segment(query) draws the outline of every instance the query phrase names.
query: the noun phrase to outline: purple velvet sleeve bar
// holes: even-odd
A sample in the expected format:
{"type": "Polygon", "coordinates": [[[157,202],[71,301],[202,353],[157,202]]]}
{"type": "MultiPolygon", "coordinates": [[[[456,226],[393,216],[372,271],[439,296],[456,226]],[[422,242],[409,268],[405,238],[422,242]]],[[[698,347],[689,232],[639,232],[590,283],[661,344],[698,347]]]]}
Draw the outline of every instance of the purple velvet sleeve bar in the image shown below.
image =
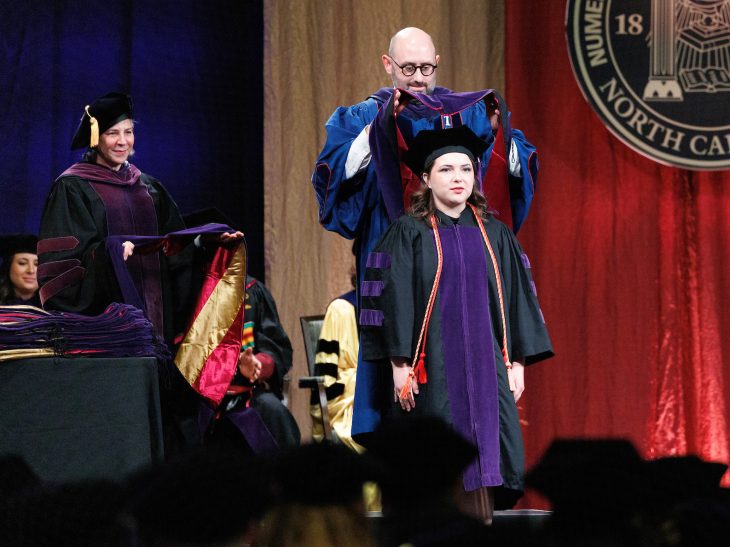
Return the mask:
{"type": "Polygon", "coordinates": [[[391,258],[390,254],[386,253],[376,252],[371,252],[368,256],[366,264],[367,268],[382,269],[391,268],[391,258]]]}
{"type": "Polygon", "coordinates": [[[43,285],[40,289],[39,294],[42,305],[66,287],[79,283],[83,279],[85,268],[78,266],[65,271],[48,282],[43,285]]]}
{"type": "Polygon", "coordinates": [[[383,291],[384,285],[383,281],[363,281],[361,284],[361,295],[369,297],[380,297],[383,291]]]}
{"type": "Polygon", "coordinates": [[[528,256],[524,253],[523,252],[520,256],[523,265],[525,269],[530,269],[531,267],[530,262],[528,256]]]}
{"type": "Polygon", "coordinates": [[[384,314],[381,310],[365,309],[360,309],[360,326],[382,326],[384,319],[384,314]]]}
{"type": "Polygon", "coordinates": [[[68,259],[49,262],[39,265],[37,269],[37,275],[39,279],[44,279],[58,276],[72,269],[72,268],[81,266],[81,261],[77,259],[68,259]]]}
{"type": "Polygon", "coordinates": [[[49,252],[72,250],[78,246],[79,242],[78,238],[71,236],[64,236],[60,237],[48,238],[40,240],[37,245],[37,254],[43,254],[49,252]]]}

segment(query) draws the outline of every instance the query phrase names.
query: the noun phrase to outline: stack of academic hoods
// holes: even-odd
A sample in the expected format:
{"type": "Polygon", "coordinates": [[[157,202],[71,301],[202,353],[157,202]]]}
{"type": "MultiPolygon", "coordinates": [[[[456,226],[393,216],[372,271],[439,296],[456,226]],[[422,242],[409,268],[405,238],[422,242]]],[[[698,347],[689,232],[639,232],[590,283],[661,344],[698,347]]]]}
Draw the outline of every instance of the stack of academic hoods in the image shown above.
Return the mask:
{"type": "Polygon", "coordinates": [[[164,359],[170,359],[169,351],[164,342],[155,333],[151,323],[139,309],[125,304],[113,303],[99,316],[86,316],[64,312],[46,311],[30,306],[0,306],[0,361],[23,358],[48,356],[69,357],[140,357],[149,356],[164,359]]]}

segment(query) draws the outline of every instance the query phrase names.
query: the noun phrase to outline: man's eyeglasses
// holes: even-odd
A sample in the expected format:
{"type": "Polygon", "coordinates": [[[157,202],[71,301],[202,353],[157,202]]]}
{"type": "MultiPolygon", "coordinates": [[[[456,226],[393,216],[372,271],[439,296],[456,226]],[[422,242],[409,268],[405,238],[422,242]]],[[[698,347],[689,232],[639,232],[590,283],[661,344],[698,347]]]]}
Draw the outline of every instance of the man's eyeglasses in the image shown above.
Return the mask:
{"type": "Polygon", "coordinates": [[[408,77],[415,74],[416,70],[420,70],[423,76],[430,76],[437,69],[437,65],[430,64],[426,64],[416,65],[411,63],[407,63],[402,66],[396,62],[393,58],[388,55],[388,58],[400,69],[404,76],[408,77]]]}

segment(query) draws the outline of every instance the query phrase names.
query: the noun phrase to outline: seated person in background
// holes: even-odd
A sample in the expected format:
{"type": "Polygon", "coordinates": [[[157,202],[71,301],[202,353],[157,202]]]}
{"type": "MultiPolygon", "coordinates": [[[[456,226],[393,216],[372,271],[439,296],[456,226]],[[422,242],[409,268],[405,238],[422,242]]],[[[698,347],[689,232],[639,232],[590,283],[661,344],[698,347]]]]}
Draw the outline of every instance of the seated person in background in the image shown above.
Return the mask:
{"type": "MultiPolygon", "coordinates": [[[[226,397],[213,409],[211,402],[198,397],[198,424],[205,444],[240,450],[246,453],[263,454],[278,449],[298,446],[300,441],[300,431],[291,413],[282,401],[284,394],[284,378],[292,366],[292,348],[289,338],[281,325],[275,301],[266,287],[254,277],[246,275],[244,303],[242,344],[235,374],[228,388],[226,397]]],[[[216,207],[208,207],[184,215],[184,222],[189,227],[215,223],[233,226],[234,222],[216,207]]],[[[193,287],[203,284],[203,279],[192,279],[193,287]]],[[[202,274],[202,269],[193,267],[195,274],[202,274]]],[[[206,253],[211,249],[203,247],[206,253]]]]}
{"type": "MultiPolygon", "coordinates": [[[[358,452],[362,452],[363,448],[352,439],[351,432],[357,361],[359,347],[356,314],[356,294],[354,289],[332,301],[328,306],[317,346],[315,375],[326,377],[329,418],[332,428],[342,443],[358,452]]],[[[313,401],[309,410],[313,420],[313,439],[320,442],[323,438],[320,406],[313,401]]],[[[356,284],[356,275],[353,267],[351,274],[352,286],[356,284]]]]}
{"type": "Polygon", "coordinates": [[[261,415],[280,448],[287,448],[299,445],[300,433],[297,424],[287,407],[282,403],[284,384],[284,378],[292,366],[292,349],[290,341],[280,322],[275,302],[270,292],[261,282],[251,276],[247,276],[245,305],[244,342],[238,365],[239,375],[234,380],[234,384],[241,382],[244,386],[251,385],[253,397],[251,404],[261,415]]]}
{"type": "Polygon", "coordinates": [[[24,305],[41,306],[38,291],[37,271],[38,259],[36,252],[37,236],[30,234],[17,234],[0,237],[0,258],[2,262],[0,269],[0,305],[24,305]]]}

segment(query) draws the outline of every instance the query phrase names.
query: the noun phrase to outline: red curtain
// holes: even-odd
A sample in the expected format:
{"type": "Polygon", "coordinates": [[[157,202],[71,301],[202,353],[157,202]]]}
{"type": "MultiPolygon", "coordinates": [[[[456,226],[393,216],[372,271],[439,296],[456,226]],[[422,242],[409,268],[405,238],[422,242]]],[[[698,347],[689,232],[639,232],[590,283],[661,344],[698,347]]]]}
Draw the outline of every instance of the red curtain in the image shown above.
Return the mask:
{"type": "MultiPolygon", "coordinates": [[[[730,374],[725,372],[724,358],[730,355],[730,197],[730,172],[695,172],[662,166],[636,153],[612,136],[584,99],[570,67],[564,31],[565,3],[510,0],[506,4],[506,97],[513,113],[512,126],[522,129],[538,149],[541,167],[535,202],[519,238],[532,262],[541,303],[556,351],[556,358],[527,369],[525,394],[520,404],[529,469],[556,437],[624,437],[630,439],[646,458],[692,453],[709,460],[730,463],[727,410],[730,406],[730,374]]],[[[540,506],[545,502],[529,493],[521,506],[540,506]]]]}

